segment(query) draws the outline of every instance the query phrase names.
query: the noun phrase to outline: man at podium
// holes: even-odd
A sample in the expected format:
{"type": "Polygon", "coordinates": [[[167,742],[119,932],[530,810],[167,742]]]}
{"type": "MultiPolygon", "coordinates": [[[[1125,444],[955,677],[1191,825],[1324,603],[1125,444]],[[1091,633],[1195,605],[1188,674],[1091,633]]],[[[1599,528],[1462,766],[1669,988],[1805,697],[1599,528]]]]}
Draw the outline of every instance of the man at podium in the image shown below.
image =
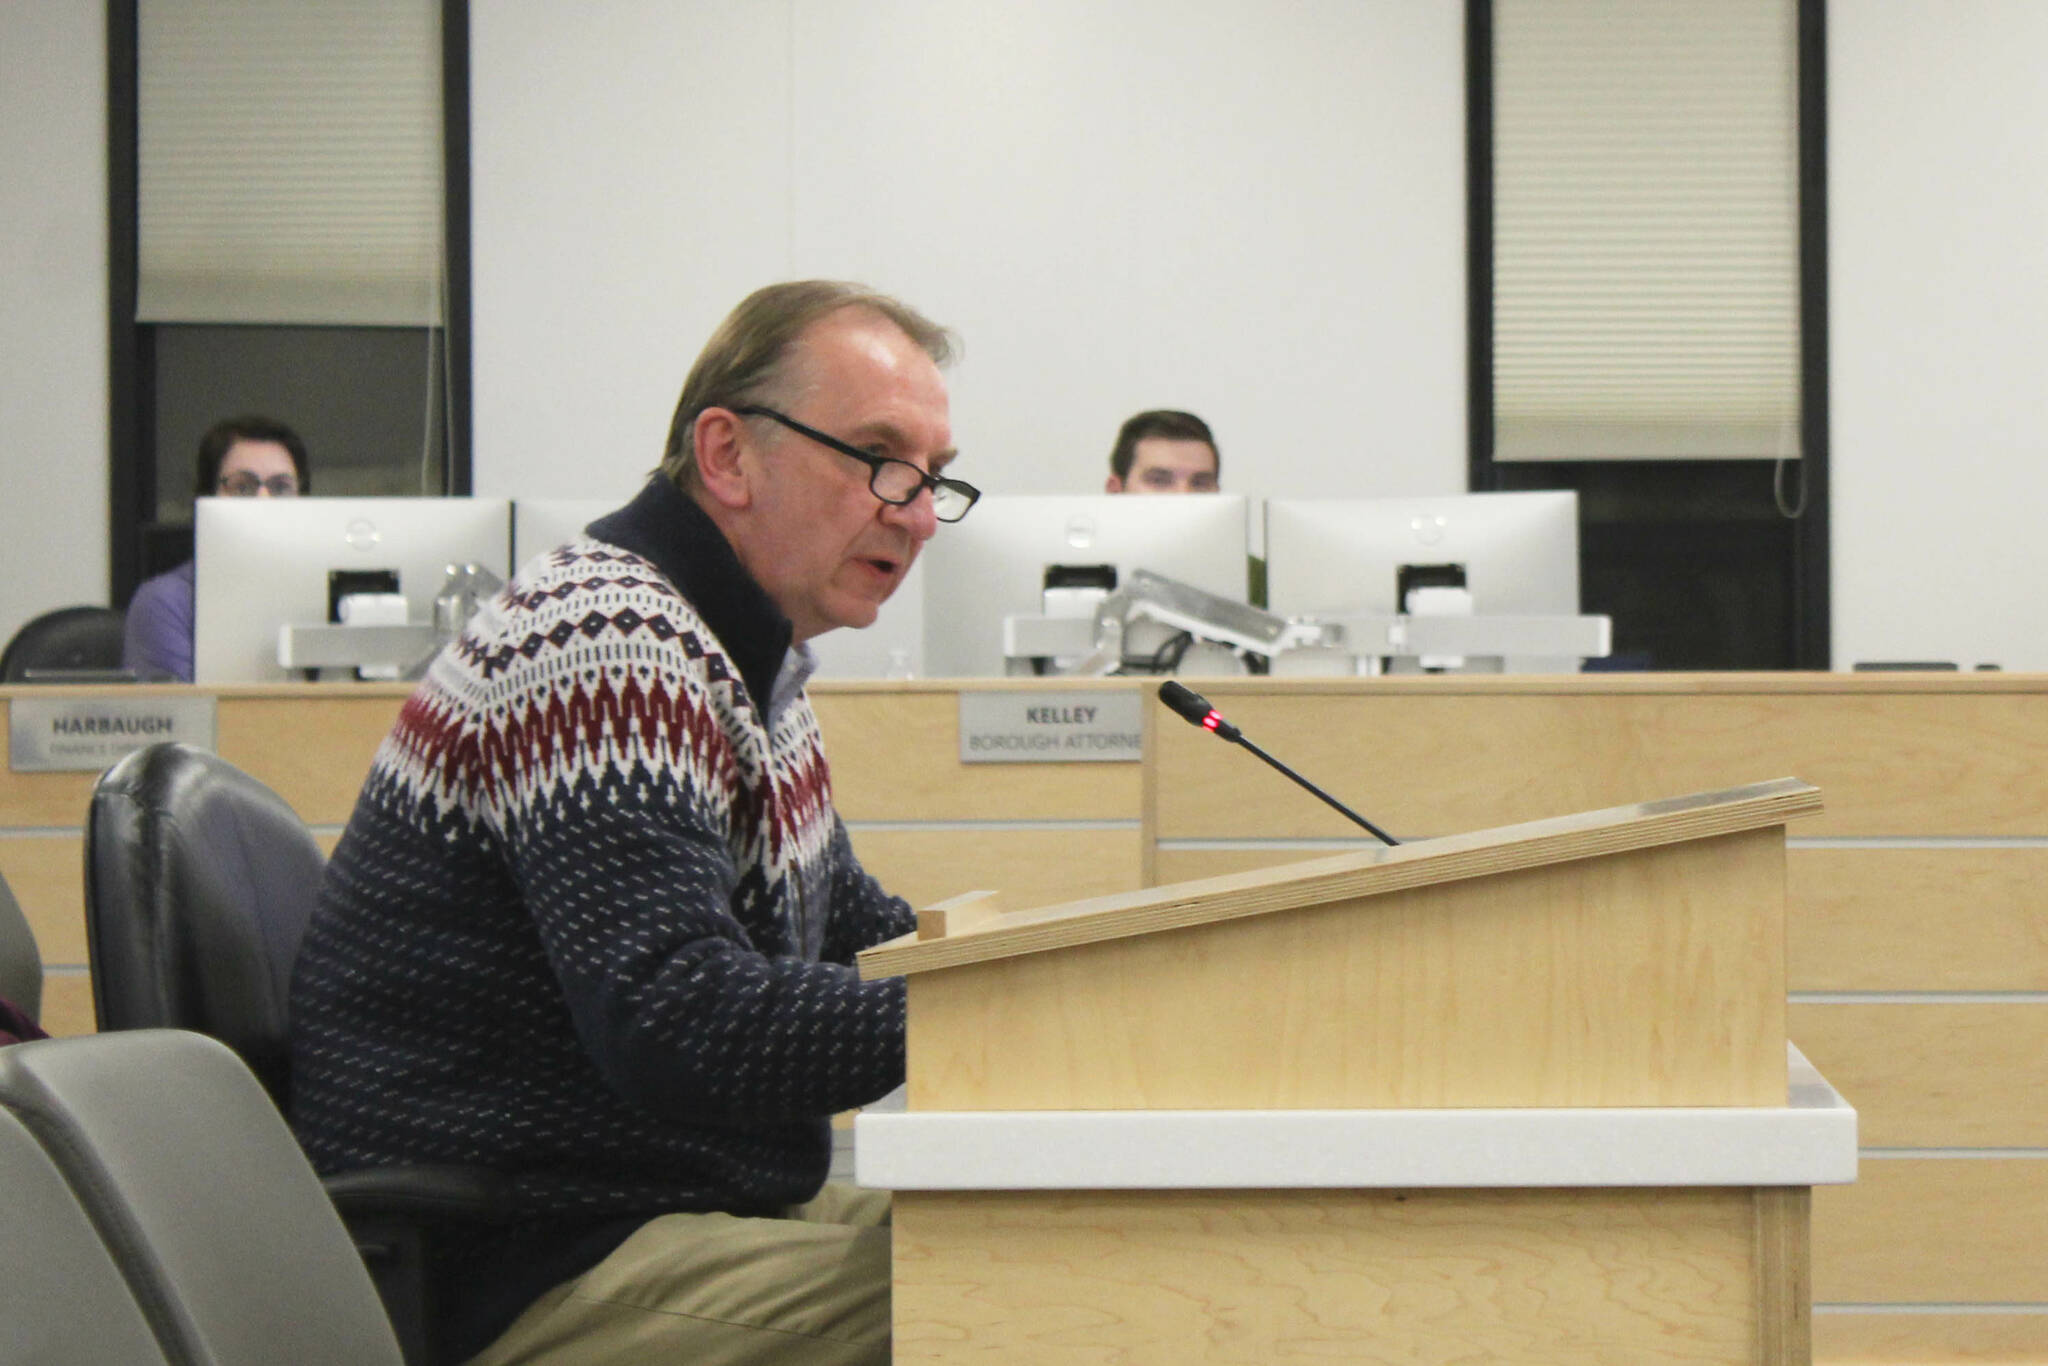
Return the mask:
{"type": "Polygon", "coordinates": [[[853,955],[913,928],[911,910],[861,870],[834,809],[817,723],[804,691],[815,635],[870,624],[940,522],[965,515],[977,491],[943,473],[954,457],[943,377],[951,335],[901,303],[852,285],[811,280],[758,290],[719,327],[685,381],[660,471],[633,502],[517,577],[436,660],[381,750],[333,861],[293,982],[295,1124],[319,1167],[466,1161],[508,1173],[522,1205],[512,1228],[446,1232],[437,1248],[449,1360],[882,1363],[890,1355],[887,1197],[822,1186],[830,1162],[829,1116],[878,1099],[904,1079],[904,985],[859,980],[853,955]]]}

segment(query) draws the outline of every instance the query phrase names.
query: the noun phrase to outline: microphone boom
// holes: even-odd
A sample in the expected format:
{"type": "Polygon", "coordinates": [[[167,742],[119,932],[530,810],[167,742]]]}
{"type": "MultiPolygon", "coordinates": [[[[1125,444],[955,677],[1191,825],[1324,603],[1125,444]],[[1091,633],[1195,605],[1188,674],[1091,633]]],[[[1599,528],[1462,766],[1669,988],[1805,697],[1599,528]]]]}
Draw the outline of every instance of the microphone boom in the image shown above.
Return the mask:
{"type": "Polygon", "coordinates": [[[1226,720],[1206,699],[1175,680],[1169,679],[1160,685],[1158,692],[1160,701],[1191,724],[1214,733],[1220,738],[1244,747],[1269,765],[1389,846],[1396,846],[1399,842],[1368,820],[1302,776],[1244,736],[1240,728],[1226,720]]]}

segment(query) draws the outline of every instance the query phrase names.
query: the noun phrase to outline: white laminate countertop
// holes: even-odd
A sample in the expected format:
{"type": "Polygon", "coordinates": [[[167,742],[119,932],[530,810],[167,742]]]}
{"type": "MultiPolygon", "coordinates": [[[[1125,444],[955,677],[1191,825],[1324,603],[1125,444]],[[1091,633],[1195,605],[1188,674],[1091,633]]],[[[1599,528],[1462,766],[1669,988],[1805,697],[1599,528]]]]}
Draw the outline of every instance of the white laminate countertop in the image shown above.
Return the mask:
{"type": "Polygon", "coordinates": [[[860,1113],[854,1124],[854,1175],[861,1185],[895,1190],[1449,1188],[1672,1186],[1802,1186],[1853,1182],[1857,1166],[1856,1112],[1796,1048],[1789,1048],[1788,1103],[1782,1107],[1370,1110],[916,1112],[903,1110],[901,1091],[860,1113]]]}

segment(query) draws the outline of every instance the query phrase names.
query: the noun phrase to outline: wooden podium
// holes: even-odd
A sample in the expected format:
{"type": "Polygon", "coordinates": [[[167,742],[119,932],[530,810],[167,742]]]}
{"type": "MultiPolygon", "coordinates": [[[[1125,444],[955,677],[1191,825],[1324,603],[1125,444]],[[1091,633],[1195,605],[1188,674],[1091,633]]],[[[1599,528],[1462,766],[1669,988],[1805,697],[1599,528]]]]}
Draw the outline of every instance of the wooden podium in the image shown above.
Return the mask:
{"type": "Polygon", "coordinates": [[[1855,1115],[1785,1041],[1783,822],[1821,807],[1817,789],[1786,779],[1005,915],[966,897],[923,916],[919,934],[863,953],[862,975],[908,977],[910,1070],[901,1111],[864,1113],[855,1125],[858,1180],[895,1190],[895,1359],[900,1362],[1104,1363],[1799,1362],[1809,1361],[1808,1187],[1855,1176],[1855,1115]]]}

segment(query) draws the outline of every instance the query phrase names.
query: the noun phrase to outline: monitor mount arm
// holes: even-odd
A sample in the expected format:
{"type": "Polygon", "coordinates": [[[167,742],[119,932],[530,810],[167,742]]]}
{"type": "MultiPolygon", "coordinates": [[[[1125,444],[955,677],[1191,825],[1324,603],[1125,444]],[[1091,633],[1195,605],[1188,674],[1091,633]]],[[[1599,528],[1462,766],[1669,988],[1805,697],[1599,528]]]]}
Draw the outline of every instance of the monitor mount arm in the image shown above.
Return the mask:
{"type": "Polygon", "coordinates": [[[1315,616],[1282,616],[1141,569],[1099,603],[1092,618],[1014,616],[1004,619],[1004,654],[1013,661],[1054,658],[1071,660],[1058,671],[1073,676],[1104,676],[1124,668],[1124,645],[1130,628],[1146,621],[1270,661],[1298,650],[1338,651],[1360,658],[1460,656],[1497,658],[1510,655],[1600,657],[1611,653],[1611,620],[1604,616],[1442,616],[1339,612],[1315,616]]]}

